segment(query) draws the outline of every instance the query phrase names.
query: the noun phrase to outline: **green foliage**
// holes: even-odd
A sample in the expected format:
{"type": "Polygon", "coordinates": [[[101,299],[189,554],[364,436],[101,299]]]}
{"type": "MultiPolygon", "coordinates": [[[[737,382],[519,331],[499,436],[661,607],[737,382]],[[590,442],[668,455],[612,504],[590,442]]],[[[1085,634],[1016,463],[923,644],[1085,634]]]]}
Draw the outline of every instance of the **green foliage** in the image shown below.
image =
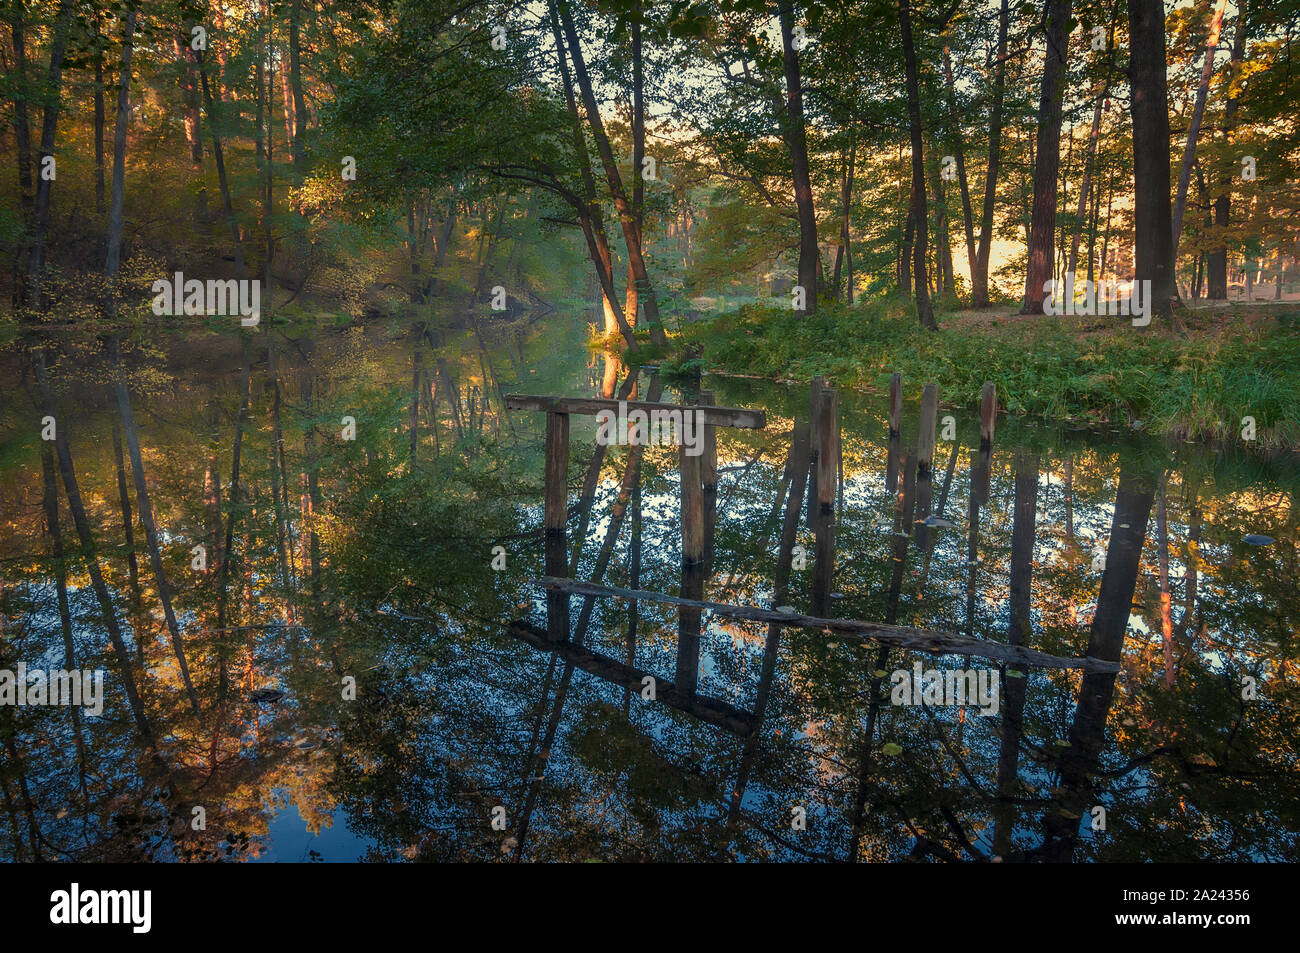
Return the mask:
{"type": "Polygon", "coordinates": [[[900,371],[909,394],[928,381],[937,381],[944,402],[975,407],[984,381],[996,384],[1000,406],[1008,411],[1098,425],[1127,426],[1189,438],[1237,438],[1243,416],[1255,417],[1261,442],[1292,447],[1300,445],[1295,409],[1300,406],[1300,336],[1292,331],[1241,326],[1218,334],[1198,334],[1188,337],[1139,332],[1127,326],[1088,335],[1070,330],[1054,318],[1006,318],[986,326],[942,327],[937,334],[921,330],[900,299],[877,298],[854,307],[828,307],[809,317],[779,308],[751,306],[686,329],[687,339],[700,341],[713,365],[726,370],[782,378],[809,378],[818,374],[846,384],[884,390],[892,373],[900,371]]]}

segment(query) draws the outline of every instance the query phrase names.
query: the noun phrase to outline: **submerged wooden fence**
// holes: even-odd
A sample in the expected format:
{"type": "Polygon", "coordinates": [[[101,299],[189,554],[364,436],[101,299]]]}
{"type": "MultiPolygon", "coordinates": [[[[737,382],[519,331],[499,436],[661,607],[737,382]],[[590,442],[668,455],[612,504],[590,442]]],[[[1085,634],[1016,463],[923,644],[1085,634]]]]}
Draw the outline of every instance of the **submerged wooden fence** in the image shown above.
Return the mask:
{"type": "MultiPolygon", "coordinates": [[[[1118,671],[1118,663],[1098,659],[1054,656],[1018,645],[975,638],[969,628],[966,635],[894,625],[892,609],[886,622],[833,618],[828,611],[834,577],[838,504],[842,503],[843,473],[838,391],[818,376],[810,384],[809,425],[796,422],[789,458],[790,491],[774,589],[778,606],[767,608],[703,600],[704,586],[713,569],[718,481],[716,431],[719,427],[762,429],[767,423],[763,410],[714,406],[711,391],[700,391],[698,404],[509,394],[505,399],[506,409],[547,413],[544,511],[546,575],[536,582],[546,591],[547,625],[544,632],[524,621],[513,623],[508,631],[537,648],[553,651],[575,666],[632,689],[648,675],[632,666],[570,643],[569,597],[612,598],[678,606],[678,644],[673,682],[657,682],[657,696],[670,705],[732,732],[747,736],[756,717],[722,701],[697,695],[703,612],[720,617],[768,623],[773,635],[788,626],[832,632],[837,638],[942,654],[956,654],[1027,666],[1101,673],[1118,671]],[[619,413],[620,409],[653,415],[692,414],[703,431],[701,453],[692,456],[680,439],[681,575],[679,595],[601,585],[569,578],[566,538],[569,416],[619,413]],[[780,604],[786,597],[792,552],[807,488],[806,522],[815,536],[811,614],[805,615],[780,604]]],[[[928,572],[931,528],[951,523],[931,514],[938,405],[937,384],[923,386],[916,454],[902,452],[903,379],[894,373],[889,390],[887,490],[899,494],[890,605],[895,608],[909,539],[925,555],[928,572]]],[[[979,505],[986,503],[996,408],[995,386],[986,382],[981,395],[979,452],[973,468],[969,564],[973,567],[979,505]]],[[[940,510],[947,498],[947,479],[940,495],[940,510]]]]}

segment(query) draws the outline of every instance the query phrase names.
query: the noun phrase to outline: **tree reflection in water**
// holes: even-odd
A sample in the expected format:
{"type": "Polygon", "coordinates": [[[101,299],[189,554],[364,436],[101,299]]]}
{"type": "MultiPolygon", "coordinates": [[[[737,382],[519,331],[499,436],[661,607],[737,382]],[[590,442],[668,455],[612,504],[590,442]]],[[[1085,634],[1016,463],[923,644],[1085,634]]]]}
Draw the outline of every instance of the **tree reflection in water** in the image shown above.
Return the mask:
{"type": "MultiPolygon", "coordinates": [[[[881,401],[841,390],[843,473],[836,475],[832,534],[808,515],[808,390],[711,379],[716,404],[766,409],[764,431],[718,429],[717,518],[704,599],[809,611],[823,599],[830,615],[944,630],[1057,654],[1120,661],[1119,675],[999,665],[1001,710],[890,705],[888,672],[912,667],[969,668],[993,663],[860,644],[822,632],[705,617],[694,696],[675,706],[643,700],[628,672],[678,679],[676,609],[644,601],[573,598],[570,647],[547,647],[541,498],[543,421],[503,411],[505,391],[676,399],[678,382],[628,371],[606,354],[575,365],[581,341],[540,340],[525,323],[439,333],[423,326],[211,335],[13,342],[4,351],[5,408],[0,436],[2,666],[102,667],[108,692],[102,717],[63,707],[0,706],[0,849],[10,860],[248,859],[275,845],[270,822],[295,807],[311,831],[345,823],[374,860],[1064,860],[1295,859],[1300,828],[1296,757],[1296,469],[1293,461],[1051,430],[1007,417],[991,449],[981,449],[977,415],[956,410],[957,439],[941,440],[919,486],[916,420],[891,441],[881,401]],[[833,541],[833,573],[815,586],[818,536],[833,541]],[[541,633],[542,645],[509,634],[518,619],[541,633]],[[38,421],[55,415],[59,439],[42,442],[38,421]],[[1259,695],[1244,701],[1241,677],[1254,677],[1259,695]],[[1251,532],[1276,538],[1268,547],[1243,542],[1251,532]]],[[[595,447],[593,424],[573,419],[567,562],[574,578],[676,594],[681,570],[677,451],[670,447],[595,447]]]]}

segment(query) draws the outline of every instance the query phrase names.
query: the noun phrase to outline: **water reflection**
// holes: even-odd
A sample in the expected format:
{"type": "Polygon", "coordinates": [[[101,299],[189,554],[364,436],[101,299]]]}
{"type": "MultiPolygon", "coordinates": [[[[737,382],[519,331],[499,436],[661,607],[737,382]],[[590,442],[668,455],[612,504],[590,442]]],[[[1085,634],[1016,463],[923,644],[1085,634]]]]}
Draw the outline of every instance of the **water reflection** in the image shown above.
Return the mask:
{"type": "Polygon", "coordinates": [[[707,379],[714,404],[766,409],[764,430],[718,428],[716,461],[699,464],[703,557],[682,546],[681,456],[675,447],[597,447],[591,418],[571,418],[562,538],[548,532],[543,502],[545,415],[505,412],[506,392],[704,401],[695,384],[626,368],[522,321],[457,332],[420,325],[11,342],[3,352],[6,409],[0,423],[0,668],[103,668],[107,693],[102,717],[72,707],[0,705],[0,851],[10,859],[240,859],[302,851],[286,821],[318,833],[345,824],[347,853],[388,860],[652,859],[997,860],[1293,859],[1297,856],[1295,467],[1292,458],[1221,454],[1051,430],[1006,417],[989,441],[977,414],[957,411],[953,438],[928,430],[913,398],[894,422],[885,402],[850,393],[707,379]],[[545,575],[691,598],[936,630],[1055,655],[1120,662],[1118,674],[1043,668],[919,650],[649,601],[548,593],[533,582],[545,575]],[[971,706],[893,705],[890,675],[919,661],[928,669],[996,669],[1002,694],[994,718],[971,706]],[[819,440],[816,413],[840,420],[834,441],[819,440]],[[57,421],[55,440],[40,439],[44,417],[57,421]],[[644,677],[656,679],[656,700],[643,699],[644,677]]]}

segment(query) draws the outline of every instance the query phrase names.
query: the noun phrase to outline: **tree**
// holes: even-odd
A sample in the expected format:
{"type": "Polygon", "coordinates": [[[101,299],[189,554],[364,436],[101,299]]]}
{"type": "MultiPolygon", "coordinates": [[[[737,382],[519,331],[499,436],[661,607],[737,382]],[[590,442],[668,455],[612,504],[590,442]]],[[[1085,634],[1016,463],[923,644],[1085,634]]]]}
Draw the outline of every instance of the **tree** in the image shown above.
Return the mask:
{"type": "Polygon", "coordinates": [[[1146,302],[1152,317],[1169,317],[1175,295],[1170,188],[1170,139],[1166,84],[1166,57],[1163,0],[1129,0],[1131,112],[1133,128],[1134,210],[1134,278],[1136,282],[1150,282],[1150,300],[1146,302]]]}
{"type": "Polygon", "coordinates": [[[1046,21],[1044,62],[1040,87],[1031,220],[1025,290],[1021,314],[1042,314],[1046,300],[1050,297],[1055,251],[1055,237],[1062,114],[1070,24],[1071,0],[1048,0],[1045,12],[1046,21]]]}

